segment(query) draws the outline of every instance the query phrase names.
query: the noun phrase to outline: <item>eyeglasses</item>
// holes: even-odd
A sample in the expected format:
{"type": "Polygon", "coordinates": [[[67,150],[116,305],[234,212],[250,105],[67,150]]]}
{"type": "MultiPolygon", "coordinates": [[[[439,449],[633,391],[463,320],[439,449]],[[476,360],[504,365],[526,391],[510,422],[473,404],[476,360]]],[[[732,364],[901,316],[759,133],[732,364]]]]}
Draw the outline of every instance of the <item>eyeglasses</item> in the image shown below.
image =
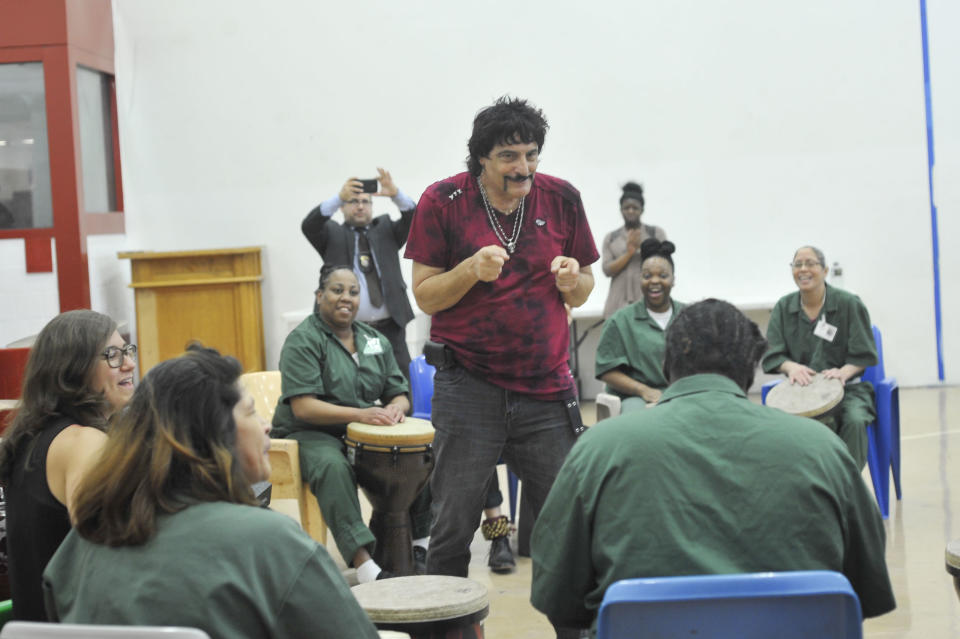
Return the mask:
{"type": "Polygon", "coordinates": [[[129,357],[131,360],[136,361],[137,350],[137,346],[133,344],[128,344],[122,348],[111,346],[101,353],[101,357],[106,360],[109,367],[114,368],[119,368],[123,365],[125,357],[129,357]]]}
{"type": "Polygon", "coordinates": [[[795,270],[799,270],[805,267],[808,269],[812,269],[818,266],[822,266],[822,262],[810,260],[798,261],[800,260],[790,263],[791,268],[795,270]]]}
{"type": "Polygon", "coordinates": [[[352,199],[345,202],[347,204],[353,205],[357,206],[372,205],[372,201],[368,200],[352,199]]]}
{"type": "Polygon", "coordinates": [[[629,211],[637,211],[642,212],[644,207],[631,204],[627,204],[620,207],[623,212],[629,211]]]}

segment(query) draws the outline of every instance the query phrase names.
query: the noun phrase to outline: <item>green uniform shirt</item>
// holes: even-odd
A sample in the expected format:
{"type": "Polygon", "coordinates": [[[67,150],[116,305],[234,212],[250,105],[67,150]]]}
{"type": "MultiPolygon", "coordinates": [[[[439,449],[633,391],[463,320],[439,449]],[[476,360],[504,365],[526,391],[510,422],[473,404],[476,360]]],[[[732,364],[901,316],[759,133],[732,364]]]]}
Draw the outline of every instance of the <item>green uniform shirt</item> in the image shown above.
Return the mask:
{"type": "Polygon", "coordinates": [[[353,322],[357,361],[334,335],[331,329],[316,313],[304,319],[287,337],[282,348],[279,367],[282,375],[282,392],[273,419],[274,431],[271,436],[281,438],[300,430],[321,430],[339,435],[345,433],[345,426],[316,426],[297,419],[289,405],[290,398],[303,395],[315,395],[319,400],[343,406],[366,408],[374,405],[380,399],[384,404],[394,397],[408,392],[409,387],[397,364],[389,341],[380,333],[362,322],[353,322]]]}
{"type": "Polygon", "coordinates": [[[801,307],[799,290],[781,298],[774,307],[767,330],[768,350],[762,361],[763,371],[770,373],[777,372],[782,362],[789,360],[808,366],[818,372],[830,368],[839,368],[846,364],[868,367],[876,364],[878,360],[868,311],[858,296],[826,284],[826,298],[818,319],[811,321],[801,307]],[[816,336],[813,332],[820,317],[838,330],[831,342],[816,336]]]}
{"type": "MultiPolygon", "coordinates": [[[[665,348],[665,330],[650,316],[643,300],[616,311],[606,322],[597,348],[595,374],[598,379],[606,372],[619,369],[633,379],[654,389],[662,390],[669,384],[662,370],[665,348]]],[[[668,329],[678,314],[687,305],[671,300],[673,312],[668,323],[668,329]]],[[[607,391],[623,398],[629,397],[607,386],[607,391]]]]}
{"type": "Polygon", "coordinates": [[[44,586],[47,609],[51,621],[88,624],[169,625],[195,627],[204,630],[213,639],[253,639],[379,637],[375,628],[357,602],[324,548],[309,538],[291,518],[269,510],[224,502],[197,503],[175,514],[158,517],[156,534],[143,545],[111,547],[86,541],[74,530],[68,535],[44,571],[44,586]]]}
{"type": "Polygon", "coordinates": [[[532,538],[533,577],[531,602],[558,626],[585,627],[593,623],[607,587],[619,579],[658,576],[823,569],[843,572],[857,592],[865,617],[890,611],[895,604],[884,558],[885,533],[879,511],[843,443],[820,423],[752,403],[734,382],[720,375],[704,374],[680,379],[667,388],[657,406],[602,422],[581,436],[562,467],[536,523],[532,538]]]}

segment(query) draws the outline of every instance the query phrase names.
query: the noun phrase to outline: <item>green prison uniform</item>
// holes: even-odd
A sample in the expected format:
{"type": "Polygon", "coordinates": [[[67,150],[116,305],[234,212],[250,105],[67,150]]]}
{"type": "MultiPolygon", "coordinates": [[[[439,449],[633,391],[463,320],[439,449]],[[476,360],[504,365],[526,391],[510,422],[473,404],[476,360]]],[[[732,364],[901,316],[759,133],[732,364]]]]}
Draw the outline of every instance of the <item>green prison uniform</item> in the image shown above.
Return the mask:
{"type": "MultiPolygon", "coordinates": [[[[365,547],[372,552],[376,538],[363,522],[357,493],[355,472],[345,457],[341,437],[346,433],[346,425],[318,426],[296,419],[289,404],[291,398],[302,395],[314,395],[320,400],[338,405],[365,408],[373,406],[378,399],[385,403],[394,397],[408,392],[409,387],[397,364],[389,341],[376,330],[361,322],[353,322],[354,338],[359,364],[318,315],[314,314],[305,319],[287,337],[282,348],[279,367],[282,375],[282,393],[275,412],[271,437],[298,439],[301,471],[317,498],[321,512],[343,557],[349,564],[358,548],[365,547]]],[[[429,532],[429,493],[425,490],[411,508],[414,539],[427,536],[429,532]]]]}
{"type": "MultiPolygon", "coordinates": [[[[605,323],[596,354],[595,378],[599,378],[609,371],[619,369],[636,381],[658,390],[666,388],[668,384],[662,369],[665,347],[665,332],[649,314],[643,299],[615,312],[605,323]]],[[[643,408],[647,405],[642,398],[622,394],[607,385],[605,390],[622,398],[622,412],[643,408]]],[[[671,299],[673,313],[668,323],[668,328],[685,305],[671,299]]]]}
{"type": "MultiPolygon", "coordinates": [[[[878,360],[868,311],[858,296],[826,284],[826,296],[823,308],[817,320],[811,321],[801,307],[799,290],[781,298],[774,307],[767,330],[768,350],[762,361],[762,369],[768,373],[776,373],[785,360],[790,360],[807,366],[818,372],[847,364],[868,367],[876,364],[878,360]],[[827,324],[837,327],[832,343],[813,334],[820,316],[825,317],[827,324]]],[[[870,382],[847,383],[844,387],[844,395],[834,429],[847,446],[861,470],[866,464],[868,448],[866,426],[876,419],[874,391],[870,382]]]]}
{"type": "Polygon", "coordinates": [[[378,633],[353,596],[325,548],[310,539],[290,517],[265,509],[226,502],[195,503],[176,513],[157,517],[157,533],[142,545],[113,547],[92,543],[73,531],[68,535],[44,571],[44,587],[47,610],[51,621],[86,624],[164,625],[197,627],[215,639],[378,637],[378,633]]]}
{"type": "Polygon", "coordinates": [[[732,380],[712,373],[682,378],[668,387],[655,407],[602,422],[581,436],[563,465],[532,532],[533,576],[531,602],[557,626],[585,628],[593,623],[607,587],[619,579],[662,576],[822,569],[843,572],[859,596],[864,616],[876,616],[894,608],[895,603],[884,559],[885,532],[879,511],[851,456],[837,437],[817,422],[753,403],[732,380]]]}

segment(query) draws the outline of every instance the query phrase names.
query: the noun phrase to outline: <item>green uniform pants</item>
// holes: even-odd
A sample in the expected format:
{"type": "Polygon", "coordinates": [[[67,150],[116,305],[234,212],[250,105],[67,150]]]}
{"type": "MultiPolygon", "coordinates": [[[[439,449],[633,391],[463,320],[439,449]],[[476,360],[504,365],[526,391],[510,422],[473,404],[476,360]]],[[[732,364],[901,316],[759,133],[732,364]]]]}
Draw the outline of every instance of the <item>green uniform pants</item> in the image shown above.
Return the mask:
{"type": "Polygon", "coordinates": [[[868,383],[855,383],[845,387],[838,420],[832,427],[845,444],[861,471],[866,464],[868,452],[868,440],[866,430],[867,425],[875,421],[876,415],[874,393],[872,385],[868,383]]]}
{"type": "MultiPolygon", "coordinates": [[[[373,553],[376,541],[373,534],[363,521],[357,493],[356,476],[343,451],[343,443],[339,437],[321,431],[297,431],[286,436],[298,441],[301,473],[316,497],[323,517],[335,540],[342,557],[350,566],[356,552],[362,547],[373,553]]],[[[428,536],[431,524],[429,488],[425,488],[411,507],[411,517],[412,535],[414,539],[428,536]]]]}

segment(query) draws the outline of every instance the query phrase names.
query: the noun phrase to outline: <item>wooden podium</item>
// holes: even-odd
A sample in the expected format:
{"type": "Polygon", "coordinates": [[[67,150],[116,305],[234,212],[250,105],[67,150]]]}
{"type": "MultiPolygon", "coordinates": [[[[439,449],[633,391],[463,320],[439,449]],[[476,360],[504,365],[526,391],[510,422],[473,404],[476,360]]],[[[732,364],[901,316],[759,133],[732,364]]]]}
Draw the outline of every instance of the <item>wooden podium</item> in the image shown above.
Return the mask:
{"type": "Polygon", "coordinates": [[[265,368],[261,291],[261,260],[259,247],[166,252],[120,252],[118,258],[132,260],[132,287],[135,291],[139,371],[141,377],[155,364],[181,354],[189,342],[196,340],[240,361],[246,371],[259,371],[265,368]]]}

